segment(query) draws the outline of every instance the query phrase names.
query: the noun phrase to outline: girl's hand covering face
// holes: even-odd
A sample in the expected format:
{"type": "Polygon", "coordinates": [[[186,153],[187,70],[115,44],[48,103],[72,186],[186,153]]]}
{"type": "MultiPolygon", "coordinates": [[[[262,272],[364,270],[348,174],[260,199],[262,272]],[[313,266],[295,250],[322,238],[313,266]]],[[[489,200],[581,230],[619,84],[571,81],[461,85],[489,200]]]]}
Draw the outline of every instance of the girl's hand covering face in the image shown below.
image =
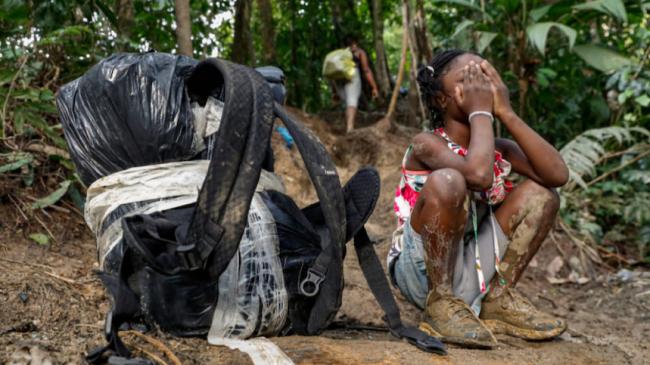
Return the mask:
{"type": "Polygon", "coordinates": [[[462,83],[456,86],[454,92],[454,98],[461,111],[468,115],[476,111],[483,111],[492,112],[494,95],[492,85],[487,75],[482,70],[480,65],[471,60],[468,65],[464,66],[462,71],[463,77],[462,83]]]}
{"type": "Polygon", "coordinates": [[[480,65],[482,71],[490,81],[494,100],[494,112],[497,117],[501,117],[512,111],[509,98],[509,91],[507,87],[496,70],[487,60],[483,60],[480,65]]]}

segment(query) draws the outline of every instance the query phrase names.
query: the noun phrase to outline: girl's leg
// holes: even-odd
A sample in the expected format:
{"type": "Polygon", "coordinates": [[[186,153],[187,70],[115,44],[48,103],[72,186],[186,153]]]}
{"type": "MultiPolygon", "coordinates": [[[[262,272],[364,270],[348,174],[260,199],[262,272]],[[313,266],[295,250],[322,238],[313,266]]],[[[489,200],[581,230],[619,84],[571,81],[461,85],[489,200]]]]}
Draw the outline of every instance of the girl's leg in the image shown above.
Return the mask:
{"type": "Polygon", "coordinates": [[[444,295],[452,295],[452,278],[460,241],[461,240],[467,217],[466,194],[466,187],[464,179],[458,171],[451,169],[442,169],[434,172],[429,176],[413,209],[410,220],[412,228],[422,237],[424,247],[427,257],[426,264],[429,281],[429,289],[444,295]]]}
{"type": "Polygon", "coordinates": [[[527,180],[514,189],[495,213],[496,219],[510,241],[499,268],[502,275],[495,275],[490,284],[491,290],[484,300],[480,317],[497,333],[504,333],[528,339],[543,339],[555,337],[563,332],[566,328],[565,322],[539,311],[527,300],[513,289],[530,261],[540,247],[554,223],[559,209],[559,198],[556,192],[542,186],[531,180],[527,180]]]}
{"type": "Polygon", "coordinates": [[[489,330],[485,328],[467,305],[460,299],[455,297],[452,290],[453,274],[460,244],[467,219],[469,202],[464,178],[458,171],[451,169],[442,169],[433,172],[429,177],[412,212],[410,220],[411,227],[421,236],[426,256],[425,260],[429,286],[429,292],[426,304],[427,323],[423,325],[430,331],[442,335],[444,341],[469,346],[490,348],[496,345],[496,340],[489,330]]]}
{"type": "MultiPolygon", "coordinates": [[[[530,261],[537,252],[553,225],[559,209],[560,202],[558,194],[554,191],[544,187],[531,180],[526,180],[514,189],[495,213],[495,217],[505,234],[509,237],[510,241],[501,264],[500,269],[506,286],[514,287],[530,261]]],[[[504,285],[494,285],[495,293],[504,285]]],[[[497,284],[501,282],[495,277],[492,282],[497,284]]]]}

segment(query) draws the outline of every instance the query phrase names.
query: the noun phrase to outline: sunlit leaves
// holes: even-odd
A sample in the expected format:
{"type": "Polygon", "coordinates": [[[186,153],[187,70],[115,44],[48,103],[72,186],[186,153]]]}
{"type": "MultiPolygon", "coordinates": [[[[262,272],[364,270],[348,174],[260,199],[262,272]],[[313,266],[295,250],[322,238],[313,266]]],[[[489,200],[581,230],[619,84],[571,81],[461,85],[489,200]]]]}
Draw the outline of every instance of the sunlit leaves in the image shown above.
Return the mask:
{"type": "Polygon", "coordinates": [[[548,35],[551,28],[556,28],[568,38],[569,44],[569,48],[572,48],[576,40],[577,32],[572,28],[560,23],[554,22],[542,22],[538,23],[534,23],[526,28],[526,32],[531,42],[538,51],[544,56],[548,35]]]}
{"type": "Polygon", "coordinates": [[[631,63],[630,59],[611,50],[592,44],[586,44],[582,45],[578,45],[574,47],[574,52],[582,58],[586,63],[600,71],[605,72],[609,72],[618,69],[631,63]]]}
{"type": "Polygon", "coordinates": [[[621,0],[598,0],[576,5],[573,6],[574,9],[583,11],[586,10],[593,10],[601,12],[610,15],[623,22],[627,22],[627,13],[624,5],[621,0]]]}

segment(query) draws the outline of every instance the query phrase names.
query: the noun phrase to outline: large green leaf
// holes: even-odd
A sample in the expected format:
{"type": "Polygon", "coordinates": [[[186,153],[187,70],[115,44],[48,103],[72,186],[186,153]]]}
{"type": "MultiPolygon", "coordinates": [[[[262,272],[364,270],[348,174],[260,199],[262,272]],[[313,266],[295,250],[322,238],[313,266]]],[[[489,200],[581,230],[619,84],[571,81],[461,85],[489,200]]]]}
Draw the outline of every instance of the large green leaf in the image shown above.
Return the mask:
{"type": "Polygon", "coordinates": [[[631,63],[630,59],[620,54],[608,49],[590,44],[576,45],[573,50],[579,56],[589,65],[603,72],[609,72],[620,68],[631,63]]]}
{"type": "Polygon", "coordinates": [[[554,27],[561,31],[569,40],[569,47],[572,48],[575,42],[576,36],[577,35],[576,31],[572,28],[557,22],[539,22],[531,25],[527,27],[526,32],[531,42],[543,56],[545,53],[545,47],[550,29],[554,27]]]}
{"type": "Polygon", "coordinates": [[[71,181],[67,180],[59,184],[59,188],[46,197],[36,200],[32,205],[32,209],[41,209],[52,205],[59,201],[66,193],[70,187],[71,181]]]}
{"type": "Polygon", "coordinates": [[[466,19],[457,25],[455,30],[451,37],[451,38],[455,38],[457,35],[461,33],[470,26],[474,24],[474,21],[466,19]]]}
{"type": "Polygon", "coordinates": [[[497,33],[489,32],[479,32],[479,37],[477,43],[477,49],[478,53],[483,53],[483,52],[490,44],[498,34],[497,33]]]}
{"type": "Polygon", "coordinates": [[[553,5],[546,5],[534,9],[529,12],[529,15],[533,22],[536,22],[546,15],[552,6],[553,5]]]}
{"type": "Polygon", "coordinates": [[[627,22],[627,13],[624,5],[621,0],[597,0],[595,1],[591,1],[586,3],[573,6],[574,9],[579,10],[593,10],[601,12],[612,16],[618,19],[623,22],[627,22]]]}

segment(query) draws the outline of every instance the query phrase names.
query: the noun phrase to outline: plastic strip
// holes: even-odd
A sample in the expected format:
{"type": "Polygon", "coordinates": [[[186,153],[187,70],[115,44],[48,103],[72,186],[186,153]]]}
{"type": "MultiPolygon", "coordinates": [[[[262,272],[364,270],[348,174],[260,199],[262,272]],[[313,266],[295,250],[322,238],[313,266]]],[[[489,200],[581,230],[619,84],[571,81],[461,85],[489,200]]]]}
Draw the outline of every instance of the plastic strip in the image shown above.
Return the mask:
{"type": "Polygon", "coordinates": [[[294,363],[278,346],[266,338],[260,337],[248,340],[221,338],[212,338],[208,337],[208,342],[213,345],[225,346],[231,349],[241,351],[249,355],[254,365],[293,365],[294,363]]]}
{"type": "Polygon", "coordinates": [[[256,335],[276,335],[284,325],[288,311],[288,297],[285,286],[279,254],[279,241],[273,216],[259,195],[255,193],[248,214],[248,222],[239,245],[239,253],[235,254],[226,269],[219,278],[219,297],[207,339],[224,337],[233,338],[246,338],[256,335]]]}

